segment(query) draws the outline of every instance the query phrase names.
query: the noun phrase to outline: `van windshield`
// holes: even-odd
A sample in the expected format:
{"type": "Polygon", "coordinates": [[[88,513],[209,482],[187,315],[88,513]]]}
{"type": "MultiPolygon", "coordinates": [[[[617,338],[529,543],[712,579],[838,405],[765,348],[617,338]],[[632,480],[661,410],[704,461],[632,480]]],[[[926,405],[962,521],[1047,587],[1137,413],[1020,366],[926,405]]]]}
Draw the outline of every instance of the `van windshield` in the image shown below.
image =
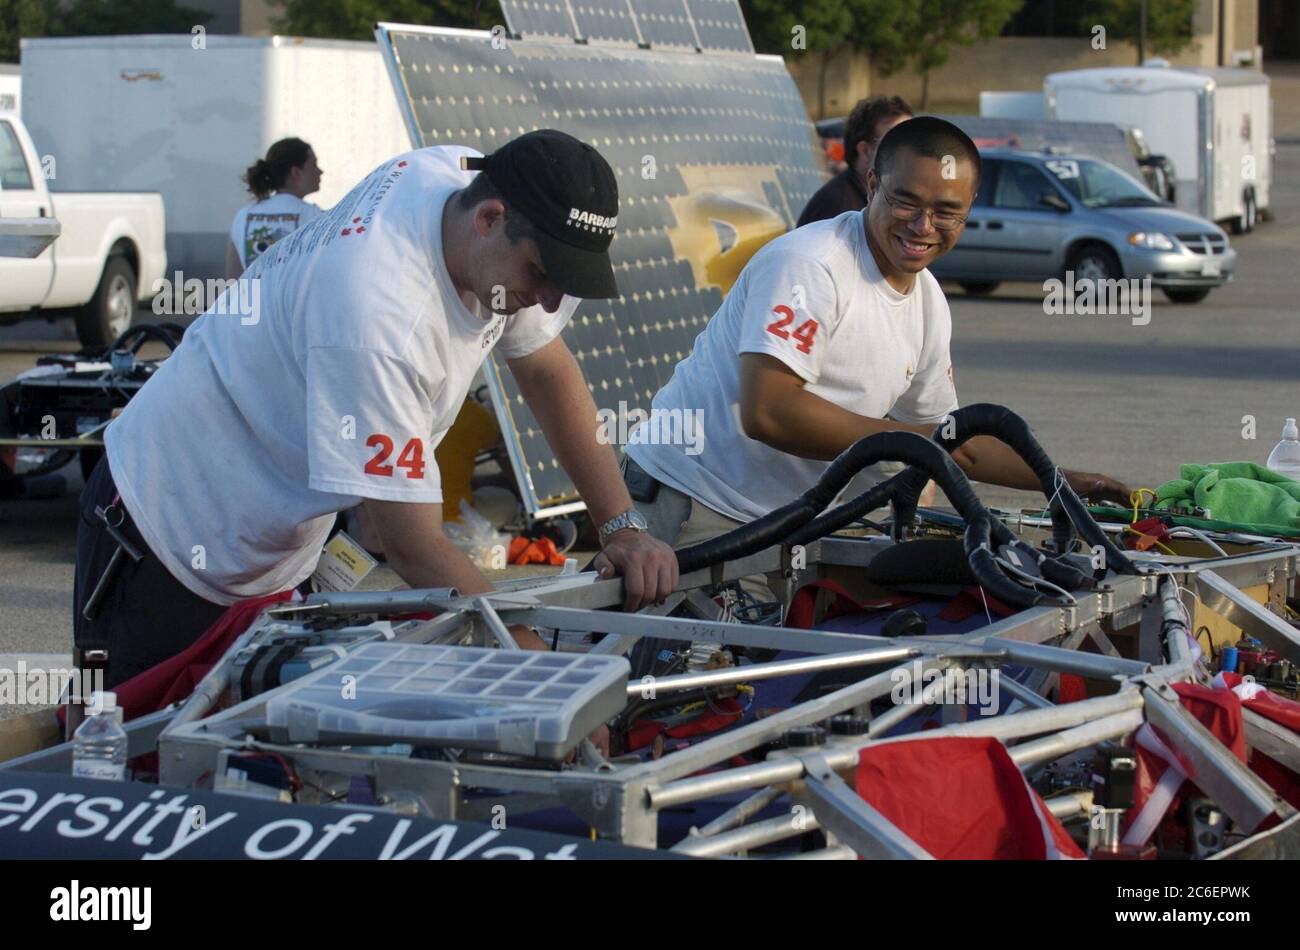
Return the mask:
{"type": "Polygon", "coordinates": [[[1089,208],[1149,206],[1165,204],[1144,186],[1115,167],[1099,161],[1079,159],[1048,159],[1042,163],[1074,197],[1089,208]]]}

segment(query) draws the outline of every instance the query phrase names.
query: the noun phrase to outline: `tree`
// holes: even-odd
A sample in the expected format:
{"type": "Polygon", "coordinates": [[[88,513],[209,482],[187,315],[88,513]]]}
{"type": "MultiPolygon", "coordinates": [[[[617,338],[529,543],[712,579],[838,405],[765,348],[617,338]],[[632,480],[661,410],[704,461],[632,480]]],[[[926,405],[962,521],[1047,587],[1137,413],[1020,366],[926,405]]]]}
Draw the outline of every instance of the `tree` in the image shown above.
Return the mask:
{"type": "Polygon", "coordinates": [[[384,21],[450,27],[488,29],[504,22],[496,0],[273,0],[273,4],[283,9],[283,15],[275,18],[273,25],[276,30],[295,35],[360,40],[372,39],[375,22],[384,21]]]}
{"type": "Polygon", "coordinates": [[[177,5],[176,0],[75,0],[66,6],[56,0],[46,0],[47,36],[64,36],[164,33],[190,33],[193,27],[206,24],[214,14],[204,10],[177,5]]]}
{"type": "Polygon", "coordinates": [[[19,40],[23,37],[44,35],[46,27],[46,17],[42,0],[5,0],[0,6],[0,62],[18,62],[20,58],[19,40]]]}
{"type": "Polygon", "coordinates": [[[815,52],[822,53],[818,78],[818,115],[824,117],[826,80],[830,62],[841,51],[860,47],[851,8],[844,0],[741,0],[741,8],[757,50],[787,56],[815,52]]]}
{"type": "Polygon", "coordinates": [[[883,76],[889,76],[911,63],[913,71],[922,76],[922,91],[918,109],[927,109],[930,72],[948,63],[951,46],[966,46],[998,36],[1009,21],[1023,6],[1023,0],[905,0],[855,0],[856,22],[865,35],[861,44],[883,76]]]}
{"type": "Polygon", "coordinates": [[[890,76],[910,64],[922,77],[921,109],[928,105],[928,74],[948,61],[951,45],[968,45],[997,36],[1015,13],[1023,6],[1024,0],[740,0],[757,50],[790,55],[792,27],[805,25],[808,51],[822,51],[822,71],[819,80],[819,107],[823,112],[826,68],[838,51],[849,48],[866,53],[883,75],[890,76]]]}
{"type": "Polygon", "coordinates": [[[1176,55],[1193,43],[1193,20],[1197,0],[1159,0],[1147,3],[1145,41],[1141,37],[1141,16],[1142,0],[1089,0],[1079,21],[1087,30],[1098,24],[1105,27],[1107,38],[1130,39],[1137,47],[1137,65],[1141,64],[1148,51],[1162,55],[1176,55]]]}

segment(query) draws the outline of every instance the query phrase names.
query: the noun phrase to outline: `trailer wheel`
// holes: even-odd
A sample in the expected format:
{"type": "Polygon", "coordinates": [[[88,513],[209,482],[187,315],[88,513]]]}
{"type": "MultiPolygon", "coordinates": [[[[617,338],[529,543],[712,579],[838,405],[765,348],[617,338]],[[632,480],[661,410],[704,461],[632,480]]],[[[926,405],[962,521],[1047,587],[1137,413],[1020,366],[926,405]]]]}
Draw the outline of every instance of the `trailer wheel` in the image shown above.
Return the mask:
{"type": "Polygon", "coordinates": [[[136,274],[130,262],[122,255],[110,255],[107,260],[98,286],[91,300],[76,313],[76,325],[79,340],[84,347],[104,347],[113,342],[131,324],[136,304],[136,274]]]}
{"type": "Polygon", "coordinates": [[[1243,195],[1243,211],[1233,222],[1232,229],[1234,234],[1240,235],[1252,232],[1256,228],[1258,221],[1258,210],[1253,190],[1247,190],[1243,195]]]}
{"type": "Polygon", "coordinates": [[[974,296],[985,296],[992,293],[999,285],[999,281],[964,281],[959,284],[966,294],[974,296]]]}

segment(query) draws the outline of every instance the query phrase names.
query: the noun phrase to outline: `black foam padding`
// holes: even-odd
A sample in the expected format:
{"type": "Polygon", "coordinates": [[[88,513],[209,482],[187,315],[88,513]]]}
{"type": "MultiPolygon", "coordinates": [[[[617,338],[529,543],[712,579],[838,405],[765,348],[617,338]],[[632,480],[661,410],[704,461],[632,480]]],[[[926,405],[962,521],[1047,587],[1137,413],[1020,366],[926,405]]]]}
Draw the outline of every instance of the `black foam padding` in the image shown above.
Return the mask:
{"type": "Polygon", "coordinates": [[[885,587],[921,583],[968,586],[976,583],[961,541],[953,539],[930,539],[926,538],[897,543],[875,555],[863,570],[865,579],[874,584],[885,587]]]}

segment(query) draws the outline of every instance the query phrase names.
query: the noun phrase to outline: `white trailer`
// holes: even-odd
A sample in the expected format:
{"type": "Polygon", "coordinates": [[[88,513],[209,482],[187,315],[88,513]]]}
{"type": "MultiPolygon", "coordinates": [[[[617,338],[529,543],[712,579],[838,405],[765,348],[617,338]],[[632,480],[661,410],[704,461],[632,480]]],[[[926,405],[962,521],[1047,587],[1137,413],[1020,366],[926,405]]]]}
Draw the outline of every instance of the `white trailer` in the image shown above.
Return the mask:
{"type": "Polygon", "coordinates": [[[1047,113],[1050,118],[1080,121],[1103,121],[1141,129],[1152,152],[1171,159],[1176,175],[1175,202],[1179,208],[1217,222],[1229,222],[1239,234],[1254,228],[1259,212],[1269,209],[1272,160],[1272,113],[1268,76],[1252,70],[1229,68],[1178,68],[1152,65],[1140,67],[1083,69],[1050,74],[1043,79],[1047,113]]]}
{"type": "Polygon", "coordinates": [[[21,102],[21,86],[22,80],[20,67],[12,64],[0,63],[0,113],[18,113],[21,102]]]}
{"type": "Polygon", "coordinates": [[[383,160],[412,147],[376,44],[288,37],[205,36],[202,49],[190,35],[144,35],[22,40],[23,111],[39,153],[53,158],[52,190],[146,190],[162,192],[167,210],[167,257],[172,268],[199,279],[224,276],[224,254],[233,215],[250,198],[239,176],[278,139],[295,135],[311,144],[324,172],[320,191],[307,199],[327,209],[383,160]]]}
{"type": "Polygon", "coordinates": [[[1039,91],[981,91],[979,95],[979,117],[1017,119],[1032,119],[1039,120],[1047,118],[1043,93],[1039,91]]]}

